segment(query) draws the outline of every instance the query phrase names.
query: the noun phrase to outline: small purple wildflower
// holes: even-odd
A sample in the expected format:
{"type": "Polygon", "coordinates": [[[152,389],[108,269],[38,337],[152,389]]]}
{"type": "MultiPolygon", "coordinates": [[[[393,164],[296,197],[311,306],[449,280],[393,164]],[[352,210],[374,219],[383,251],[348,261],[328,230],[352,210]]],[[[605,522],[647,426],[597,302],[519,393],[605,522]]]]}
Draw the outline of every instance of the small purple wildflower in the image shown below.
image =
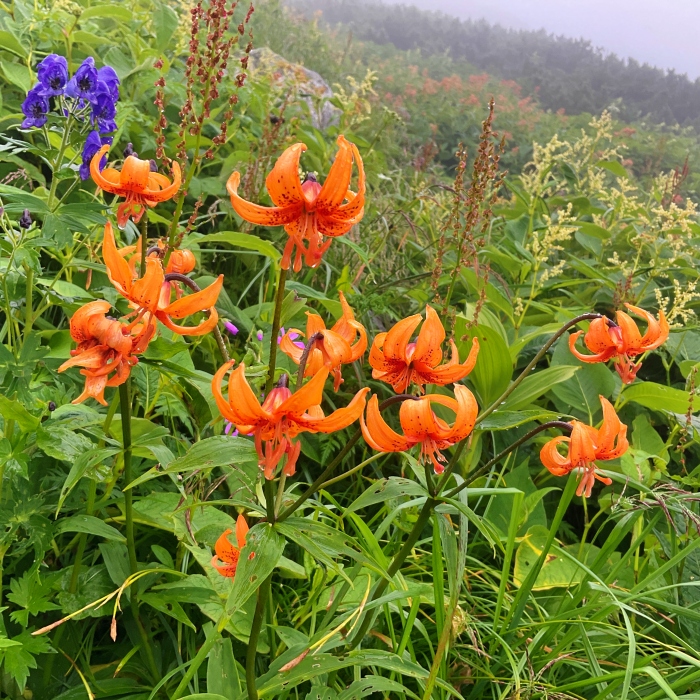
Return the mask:
{"type": "Polygon", "coordinates": [[[68,70],[67,61],[65,57],[55,54],[50,54],[43,59],[37,68],[37,75],[42,93],[45,97],[62,95],[68,81],[68,70]]]}
{"type": "MultiPolygon", "coordinates": [[[[82,180],[86,180],[90,178],[90,163],[95,154],[99,151],[103,144],[112,144],[112,137],[101,137],[97,131],[93,131],[89,133],[84,145],[82,153],[82,165],[80,166],[79,173],[82,180]]],[[[99,166],[100,171],[107,165],[107,158],[105,154],[100,161],[99,166]]]]}
{"type": "Polygon", "coordinates": [[[237,428],[233,430],[234,426],[230,421],[225,421],[225,425],[224,432],[226,435],[237,436],[239,435],[239,432],[237,428]]]}
{"type": "Polygon", "coordinates": [[[138,155],[135,151],[132,143],[130,142],[129,142],[123,151],[123,156],[125,159],[130,156],[133,156],[138,157],[138,155]]]}
{"type": "Polygon", "coordinates": [[[262,341],[264,336],[263,332],[262,331],[258,331],[256,335],[258,341],[262,341]]]}
{"type": "Polygon", "coordinates": [[[24,229],[28,229],[31,227],[32,221],[31,215],[28,209],[25,209],[19,220],[19,226],[24,229]]]}
{"type": "Polygon", "coordinates": [[[21,106],[22,111],[25,117],[21,125],[22,128],[41,127],[47,122],[47,114],[50,108],[49,98],[43,94],[41,84],[38,84],[30,90],[21,106]]]}
{"type": "Polygon", "coordinates": [[[229,321],[225,321],[224,326],[229,333],[234,336],[238,334],[239,330],[233,323],[229,321]]]}

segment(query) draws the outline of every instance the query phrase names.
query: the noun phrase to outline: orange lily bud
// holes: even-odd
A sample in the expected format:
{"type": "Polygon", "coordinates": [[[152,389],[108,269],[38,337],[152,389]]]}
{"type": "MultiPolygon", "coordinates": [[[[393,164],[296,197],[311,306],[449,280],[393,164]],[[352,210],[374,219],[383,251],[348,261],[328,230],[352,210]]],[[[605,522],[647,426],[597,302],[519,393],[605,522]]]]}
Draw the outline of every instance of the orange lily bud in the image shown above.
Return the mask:
{"type": "MultiPolygon", "coordinates": [[[[305,377],[313,376],[324,366],[334,375],[334,390],[337,391],[342,383],[341,366],[355,361],[361,358],[367,347],[367,338],[364,326],[355,320],[353,311],[346,300],[344,294],[340,291],[340,298],[343,314],[331,329],[327,329],[321,317],[307,311],[307,322],[305,336],[308,342],[313,336],[317,338],[308,354],[304,373],[305,377]]],[[[306,349],[294,343],[293,334],[304,335],[301,331],[292,328],[281,338],[280,349],[298,365],[306,349]]]]}
{"type": "Polygon", "coordinates": [[[367,404],[366,421],[363,415],[360,420],[361,429],[365,440],[373,449],[383,452],[404,452],[417,444],[421,445],[420,462],[428,460],[432,462],[436,474],[441,474],[444,470],[443,464],[446,460],[440,451],[456,444],[468,436],[474,428],[478,411],[478,405],[471,391],[463,385],[455,385],[455,399],[442,395],[431,394],[403,401],[399,413],[399,419],[404,435],[400,435],[391,428],[382,417],[376,395],[372,396],[367,404]],[[455,420],[451,427],[434,413],[431,406],[433,402],[447,407],[455,413],[455,420]]]}
{"type": "Polygon", "coordinates": [[[222,575],[229,578],[234,578],[241,551],[245,545],[249,527],[244,517],[239,515],[236,522],[236,534],[237,546],[232,545],[228,539],[228,535],[232,534],[232,530],[228,529],[219,537],[215,545],[215,555],[211,561],[212,566],[222,575]],[[220,560],[224,564],[219,564],[220,560]]]}
{"type": "Polygon", "coordinates": [[[548,441],[541,450],[540,458],[544,466],[555,476],[563,476],[576,469],[582,470],[582,475],[576,492],[578,496],[590,497],[596,479],[607,485],[611,484],[612,480],[597,473],[596,460],[610,460],[623,456],[629,445],[626,435],[627,426],[621,423],[611,403],[602,396],[599,397],[603,410],[603,421],[599,430],[575,420],[571,421],[572,429],[571,437],[559,436],[548,441]],[[557,450],[560,444],[568,444],[568,453],[565,457],[557,450]]]}
{"type": "Polygon", "coordinates": [[[155,322],[127,325],[105,316],[111,305],[105,301],[94,301],[83,306],[74,314],[70,321],[70,336],[78,343],[78,347],[71,351],[72,358],[61,365],[57,371],[62,372],[73,366],[82,367],[81,372],[86,378],[84,392],[72,402],[79,403],[91,397],[105,406],[104,391],[107,386],[118,386],[126,381],[130,373],[130,368],[139,362],[135,355],[145,351],[150,340],[156,332],[155,322]]]}
{"type": "Polygon", "coordinates": [[[430,306],[426,306],[426,318],[415,342],[409,342],[413,333],[422,320],[420,315],[414,315],[400,321],[387,332],[378,334],[375,338],[370,351],[369,362],[373,369],[372,376],[391,385],[396,393],[404,393],[412,382],[422,388],[426,384],[444,385],[459,381],[470,373],[476,364],[479,348],[478,340],[474,338],[469,355],[464,363],[459,364],[459,354],[454,341],[450,339],[451,355],[450,360],[441,365],[443,357],[441,345],[446,336],[444,329],[438,315],[430,306]]]}
{"type": "MultiPolygon", "coordinates": [[[[171,302],[172,281],[167,283],[160,258],[156,255],[147,255],[145,275],[135,280],[132,269],[117,248],[112,227],[109,222],[105,225],[103,241],[103,256],[109,278],[120,294],[130,301],[137,314],[137,319],[155,317],[171,330],[182,335],[203,335],[211,331],[218,321],[218,314],[214,306],[223,285],[223,275],[205,289],[183,297],[178,289],[177,300],[171,302]],[[202,311],[209,311],[209,317],[196,326],[178,326],[171,319],[180,319],[202,311]]],[[[188,265],[189,261],[187,257],[178,258],[179,264],[188,265]]]]}
{"type": "Polygon", "coordinates": [[[280,263],[283,269],[289,269],[295,247],[294,271],[299,272],[303,259],[312,268],[319,265],[323,254],[330,245],[332,238],[344,235],[362,219],[364,212],[365,178],[362,160],[357,147],[340,135],[337,141],[339,150],[322,187],[311,173],[301,182],[298,175],[300,155],[307,149],[304,143],[297,143],[285,150],[266,179],[266,186],[275,207],[265,207],[248,202],[239,196],[240,173],[235,172],[228,178],[227,187],[233,208],[245,221],[264,226],[283,226],[289,238],[280,263]],[[357,165],[359,174],[357,194],[349,189],[354,161],[357,165]],[[330,238],[324,242],[324,235],[330,238]]]}
{"type": "Polygon", "coordinates": [[[580,360],[587,363],[605,362],[612,359],[616,370],[625,384],[633,383],[642,362],[634,363],[632,358],[661,346],[669,337],[669,326],[662,311],[660,311],[658,322],[648,311],[628,304],[624,304],[630,311],[646,321],[647,329],[644,336],[641,335],[635,322],[627,313],[618,310],[616,316],[617,324],[604,317],[593,320],[584,336],[584,344],[594,355],[581,354],[575,347],[576,342],[584,331],[578,331],[569,335],[569,346],[572,354],[580,360]]]}
{"type": "Polygon", "coordinates": [[[364,409],[368,388],[361,389],[346,407],[340,408],[326,417],[320,407],[324,385],[329,373],[325,366],[308,382],[293,393],[287,386],[279,386],[270,391],[261,405],[245,377],[245,364],[241,363],[230,375],[228,387],[228,399],[224,398],[221,389],[221,383],[225,375],[234,363],[230,361],[218,370],[212,381],[212,390],[217,406],[225,419],[234,424],[241,434],[254,434],[257,453],[266,479],[272,479],[283,455],[288,455],[284,471],[287,476],[293,476],[301,445],[293,440],[300,432],[331,433],[345,428],[359,418],[364,409]]]}
{"type": "Polygon", "coordinates": [[[117,212],[117,221],[120,228],[124,228],[129,218],[138,223],[146,210],[146,206],[154,207],[157,203],[169,200],[177,194],[181,183],[181,172],[179,164],[173,160],[173,182],[163,175],[152,171],[150,161],[140,159],[132,155],[126,157],[121,171],[108,167],[100,172],[99,165],[102,158],[109,149],[110,145],[105,145],[95,155],[91,161],[90,168],[91,175],[98,187],[105,191],[125,198],[125,202],[119,205],[117,212]]]}

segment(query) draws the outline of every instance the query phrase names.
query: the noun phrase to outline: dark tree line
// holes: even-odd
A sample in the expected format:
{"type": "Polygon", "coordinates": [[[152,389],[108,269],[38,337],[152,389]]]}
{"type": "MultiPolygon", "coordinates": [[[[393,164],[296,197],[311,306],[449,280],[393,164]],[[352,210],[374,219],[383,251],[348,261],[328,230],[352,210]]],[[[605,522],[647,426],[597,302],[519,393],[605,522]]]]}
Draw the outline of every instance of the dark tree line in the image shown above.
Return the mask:
{"type": "Polygon", "coordinates": [[[380,44],[389,43],[402,50],[418,49],[425,55],[447,53],[454,59],[467,61],[479,70],[507,79],[517,80],[527,94],[537,94],[541,107],[555,111],[563,108],[567,113],[598,112],[612,106],[621,120],[647,119],[656,123],[692,125],[700,129],[700,79],[692,81],[684,74],[664,70],[630,59],[624,60],[593,46],[589,41],[551,35],[544,31],[515,31],[483,21],[460,20],[440,13],[423,11],[407,5],[387,5],[365,0],[293,0],[295,6],[307,11],[322,10],[322,20],[331,25],[339,24],[359,39],[380,44]]]}

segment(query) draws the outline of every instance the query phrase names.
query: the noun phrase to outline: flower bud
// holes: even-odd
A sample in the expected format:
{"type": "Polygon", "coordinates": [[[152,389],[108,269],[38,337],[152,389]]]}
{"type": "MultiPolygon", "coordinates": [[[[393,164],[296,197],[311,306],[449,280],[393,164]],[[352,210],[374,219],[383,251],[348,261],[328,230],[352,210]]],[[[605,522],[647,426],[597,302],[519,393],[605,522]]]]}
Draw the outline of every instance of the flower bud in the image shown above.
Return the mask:
{"type": "Polygon", "coordinates": [[[19,220],[19,224],[21,228],[26,229],[30,228],[32,223],[32,219],[29,210],[25,209],[22,215],[19,220]]]}

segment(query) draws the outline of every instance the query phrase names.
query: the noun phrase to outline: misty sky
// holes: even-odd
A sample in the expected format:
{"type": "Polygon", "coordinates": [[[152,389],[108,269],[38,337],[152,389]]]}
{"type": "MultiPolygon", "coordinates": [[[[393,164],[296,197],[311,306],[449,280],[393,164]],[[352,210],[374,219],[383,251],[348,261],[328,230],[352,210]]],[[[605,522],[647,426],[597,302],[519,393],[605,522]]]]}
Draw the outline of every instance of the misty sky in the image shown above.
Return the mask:
{"type": "Polygon", "coordinates": [[[437,10],[464,18],[485,18],[494,23],[517,29],[545,29],[552,33],[589,39],[595,45],[611,51],[622,57],[630,57],[663,68],[672,68],[694,79],[700,76],[700,0],[383,0],[389,3],[412,4],[425,9],[437,10]]]}

